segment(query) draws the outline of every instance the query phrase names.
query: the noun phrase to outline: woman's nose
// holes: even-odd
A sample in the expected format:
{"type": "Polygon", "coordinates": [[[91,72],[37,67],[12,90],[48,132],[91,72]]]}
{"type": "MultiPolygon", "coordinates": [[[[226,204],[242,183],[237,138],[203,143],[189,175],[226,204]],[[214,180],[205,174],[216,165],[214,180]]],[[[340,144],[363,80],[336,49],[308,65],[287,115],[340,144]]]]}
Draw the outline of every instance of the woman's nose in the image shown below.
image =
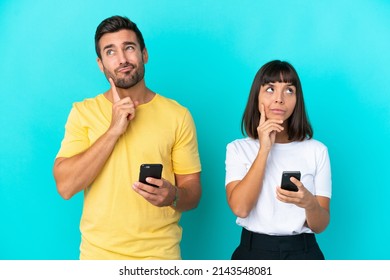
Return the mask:
{"type": "Polygon", "coordinates": [[[275,103],[278,103],[283,104],[284,102],[284,97],[282,92],[276,92],[275,96],[274,94],[274,99],[275,103]]]}

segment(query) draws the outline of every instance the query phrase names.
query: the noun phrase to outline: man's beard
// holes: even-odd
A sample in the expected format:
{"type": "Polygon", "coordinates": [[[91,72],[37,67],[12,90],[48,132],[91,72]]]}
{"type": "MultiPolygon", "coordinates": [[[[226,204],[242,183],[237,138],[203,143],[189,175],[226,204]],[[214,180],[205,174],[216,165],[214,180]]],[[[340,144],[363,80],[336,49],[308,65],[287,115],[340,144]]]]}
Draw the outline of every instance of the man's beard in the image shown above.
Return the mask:
{"type": "MultiPolygon", "coordinates": [[[[104,73],[107,79],[112,78],[116,87],[124,89],[128,89],[139,83],[144,77],[145,71],[144,64],[142,63],[139,68],[137,68],[135,72],[131,74],[123,73],[119,73],[126,76],[122,78],[118,78],[116,74],[113,73],[108,70],[103,66],[104,73]]],[[[132,64],[127,63],[114,70],[115,73],[117,73],[117,70],[124,67],[133,66],[132,64]]]]}

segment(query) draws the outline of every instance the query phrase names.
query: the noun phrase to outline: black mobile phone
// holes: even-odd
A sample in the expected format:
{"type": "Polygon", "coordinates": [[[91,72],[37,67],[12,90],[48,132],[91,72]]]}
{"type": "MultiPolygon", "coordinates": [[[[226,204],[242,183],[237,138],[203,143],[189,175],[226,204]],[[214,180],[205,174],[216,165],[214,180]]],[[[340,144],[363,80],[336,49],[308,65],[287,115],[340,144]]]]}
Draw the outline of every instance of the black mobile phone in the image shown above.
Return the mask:
{"type": "Polygon", "coordinates": [[[283,171],[282,176],[281,188],[286,190],[298,192],[298,187],[293,183],[290,181],[290,177],[293,177],[297,179],[298,180],[300,180],[301,176],[301,175],[300,171],[283,171]]]}
{"type": "Polygon", "coordinates": [[[139,182],[141,182],[147,184],[154,187],[159,187],[157,186],[146,182],[146,178],[148,177],[152,177],[157,179],[161,179],[162,172],[163,166],[162,164],[142,164],[140,165],[139,182]]]}

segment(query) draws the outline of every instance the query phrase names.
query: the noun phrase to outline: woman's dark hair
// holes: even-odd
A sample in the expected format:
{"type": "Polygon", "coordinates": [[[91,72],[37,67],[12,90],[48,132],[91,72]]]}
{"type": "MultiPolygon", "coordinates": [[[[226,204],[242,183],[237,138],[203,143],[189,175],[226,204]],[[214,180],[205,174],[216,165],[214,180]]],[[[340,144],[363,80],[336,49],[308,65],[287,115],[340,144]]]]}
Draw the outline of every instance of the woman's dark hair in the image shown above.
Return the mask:
{"type": "Polygon", "coordinates": [[[258,139],[258,134],[257,129],[260,120],[259,103],[259,97],[260,87],[269,83],[279,82],[290,83],[296,87],[296,103],[294,111],[288,120],[288,138],[292,141],[301,141],[313,138],[313,130],[308,118],[305,108],[302,87],[298,74],[292,65],[288,62],[277,60],[273,60],[262,66],[256,74],[250,90],[250,92],[245,110],[242,118],[241,129],[242,133],[254,139],[258,139]]]}
{"type": "Polygon", "coordinates": [[[99,43],[99,41],[104,34],[109,33],[113,33],[124,29],[133,31],[136,35],[138,42],[140,45],[141,51],[143,51],[145,47],[144,39],[142,34],[135,23],[130,20],[126,17],[118,16],[113,16],[106,19],[101,22],[98,26],[95,33],[95,49],[97,54],[100,59],[101,57],[99,43]]]}

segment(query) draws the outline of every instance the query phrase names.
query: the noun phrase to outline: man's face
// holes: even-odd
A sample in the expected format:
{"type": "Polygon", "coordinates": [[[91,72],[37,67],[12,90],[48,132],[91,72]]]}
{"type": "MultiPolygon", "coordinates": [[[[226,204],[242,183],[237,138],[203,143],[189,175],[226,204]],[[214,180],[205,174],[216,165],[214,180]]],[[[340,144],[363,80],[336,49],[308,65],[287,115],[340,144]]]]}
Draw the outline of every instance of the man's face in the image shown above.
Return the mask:
{"type": "Polygon", "coordinates": [[[111,77],[117,87],[127,89],[132,87],[143,80],[145,71],[144,65],[147,61],[148,57],[146,48],[142,52],[136,36],[134,32],[130,30],[121,30],[114,33],[108,33],[102,36],[99,42],[100,49],[102,58],[97,59],[100,68],[107,78],[111,77]]]}

